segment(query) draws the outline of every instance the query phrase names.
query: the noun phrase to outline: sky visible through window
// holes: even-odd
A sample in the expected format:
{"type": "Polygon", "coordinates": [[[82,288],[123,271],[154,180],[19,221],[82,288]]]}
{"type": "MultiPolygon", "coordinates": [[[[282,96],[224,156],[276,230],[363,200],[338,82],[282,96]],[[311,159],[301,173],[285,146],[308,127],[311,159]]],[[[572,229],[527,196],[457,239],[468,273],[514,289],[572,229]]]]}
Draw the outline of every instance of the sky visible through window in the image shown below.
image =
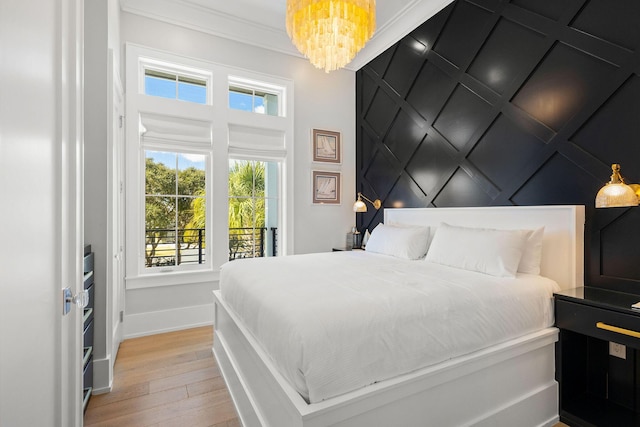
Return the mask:
{"type": "MultiPolygon", "coordinates": [[[[202,84],[193,83],[189,81],[183,81],[183,77],[164,73],[157,73],[160,75],[154,75],[152,71],[148,71],[145,75],[145,94],[148,95],[171,99],[176,99],[201,104],[207,104],[207,90],[206,83],[202,84]]],[[[229,93],[229,107],[232,109],[263,114],[267,113],[267,107],[265,103],[265,97],[272,98],[276,109],[277,109],[277,95],[267,94],[248,93],[234,90],[230,88],[229,93]]],[[[277,113],[269,111],[268,114],[277,115],[277,113]]]]}
{"type": "MultiPolygon", "coordinates": [[[[191,167],[201,170],[205,170],[205,157],[201,154],[177,153],[178,157],[178,167],[180,171],[191,167]]],[[[157,163],[161,163],[170,168],[176,168],[176,153],[172,152],[146,151],[146,157],[152,159],[157,163]]]]}
{"type": "Polygon", "coordinates": [[[206,85],[202,85],[152,76],[145,75],[145,94],[155,96],[172,99],[177,99],[200,104],[206,104],[206,85]]]}
{"type": "Polygon", "coordinates": [[[243,111],[254,112],[264,114],[265,110],[264,99],[260,97],[254,96],[250,94],[236,92],[231,90],[229,92],[229,108],[243,111]],[[253,102],[255,102],[255,106],[254,108],[253,102]]]}

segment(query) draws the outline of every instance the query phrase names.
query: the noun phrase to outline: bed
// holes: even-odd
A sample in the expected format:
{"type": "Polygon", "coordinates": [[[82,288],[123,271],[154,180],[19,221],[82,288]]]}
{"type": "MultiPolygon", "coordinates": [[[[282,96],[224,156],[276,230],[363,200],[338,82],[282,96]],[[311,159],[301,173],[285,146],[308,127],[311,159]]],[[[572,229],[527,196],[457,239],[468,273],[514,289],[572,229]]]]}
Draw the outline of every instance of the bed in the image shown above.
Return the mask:
{"type": "MultiPolygon", "coordinates": [[[[549,298],[553,291],[582,285],[584,208],[580,206],[413,209],[385,209],[384,224],[444,229],[444,225],[508,230],[544,228],[539,275],[523,274],[484,281],[486,275],[417,260],[400,260],[385,255],[357,252],[286,257],[276,261],[254,260],[255,270],[239,263],[226,266],[243,274],[223,270],[221,291],[214,291],[214,353],[244,426],[425,426],[499,425],[550,426],[558,421],[557,386],[554,377],[554,344],[557,339],[549,298]],[[413,311],[430,313],[437,307],[448,307],[452,301],[465,301],[472,306],[479,304],[472,297],[478,289],[492,297],[480,319],[464,322],[470,307],[460,306],[457,317],[448,309],[445,323],[441,314],[430,323],[451,325],[450,339],[429,339],[429,332],[416,323],[413,311]],[[328,325],[357,325],[360,320],[378,332],[367,342],[332,330],[328,325]],[[287,283],[287,276],[299,277],[302,271],[311,271],[314,262],[325,266],[326,275],[313,274],[301,284],[293,281],[286,287],[264,279],[271,274],[287,283]],[[356,363],[332,370],[331,361],[310,356],[324,350],[356,363]],[[507,307],[498,301],[506,287],[517,288],[520,294],[509,298],[528,302],[524,305],[507,307]],[[458,289],[460,293],[434,294],[420,286],[423,281],[441,283],[441,288],[458,289]],[[468,329],[477,342],[471,347],[457,347],[456,338],[468,329]],[[407,347],[394,339],[406,333],[426,337],[407,347]],[[299,331],[307,329],[315,339],[300,351],[296,341],[307,343],[299,331]],[[270,321],[264,312],[279,301],[286,303],[270,321]],[[331,321],[315,322],[316,313],[324,310],[334,314],[331,321]],[[515,328],[506,335],[492,334],[488,325],[497,324],[503,329],[515,328]],[[377,355],[390,350],[389,355],[364,361],[353,354],[377,355]],[[284,333],[288,319],[307,315],[291,327],[291,333],[284,333]],[[417,367],[397,358],[398,352],[422,363],[417,367]],[[366,366],[364,378],[354,378],[359,364],[366,366]],[[305,308],[289,298],[301,298],[312,303],[305,308]],[[546,288],[540,297],[530,292],[538,287],[546,288]],[[378,296],[379,290],[393,288],[392,293],[378,296]],[[385,311],[394,312],[389,323],[385,311]],[[475,283],[468,289],[463,289],[470,280],[475,283]]],[[[428,259],[437,240],[432,234],[428,259]]],[[[355,336],[366,334],[355,327],[355,336]]]]}

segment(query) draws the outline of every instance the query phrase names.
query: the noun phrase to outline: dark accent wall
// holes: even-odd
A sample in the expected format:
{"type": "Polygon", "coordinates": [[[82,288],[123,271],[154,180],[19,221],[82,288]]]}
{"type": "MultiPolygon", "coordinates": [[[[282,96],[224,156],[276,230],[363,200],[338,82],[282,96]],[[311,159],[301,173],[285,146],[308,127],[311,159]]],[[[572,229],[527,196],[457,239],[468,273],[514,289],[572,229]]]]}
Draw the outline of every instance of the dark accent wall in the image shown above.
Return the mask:
{"type": "MultiPolygon", "coordinates": [[[[622,174],[630,183],[640,181],[640,0],[457,0],[357,72],[357,188],[370,198],[381,198],[384,207],[430,207],[564,204],[586,204],[585,257],[587,285],[640,293],[640,208],[594,209],[595,192],[609,179],[611,163],[622,163],[622,174]]],[[[382,212],[370,208],[366,214],[356,214],[359,229],[371,228],[382,220],[382,212]]]]}

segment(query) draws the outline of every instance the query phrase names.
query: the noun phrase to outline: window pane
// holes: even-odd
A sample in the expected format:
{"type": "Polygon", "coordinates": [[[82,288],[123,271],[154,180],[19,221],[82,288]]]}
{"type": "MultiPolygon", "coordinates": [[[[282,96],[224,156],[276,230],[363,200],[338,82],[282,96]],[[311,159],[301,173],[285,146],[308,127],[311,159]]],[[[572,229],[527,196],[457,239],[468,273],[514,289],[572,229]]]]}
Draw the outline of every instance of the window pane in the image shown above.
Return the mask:
{"type": "Polygon", "coordinates": [[[190,220],[186,225],[182,233],[182,245],[180,261],[181,264],[202,264],[205,260],[205,255],[206,241],[205,237],[206,211],[206,204],[204,196],[190,199],[190,220]]]}
{"type": "Polygon", "coordinates": [[[147,267],[155,267],[204,262],[204,244],[206,220],[206,176],[205,167],[207,155],[201,154],[179,153],[145,150],[145,189],[147,193],[145,203],[145,254],[147,267]]]}
{"type": "Polygon", "coordinates": [[[253,162],[242,160],[232,160],[229,161],[229,178],[228,182],[229,188],[229,197],[252,197],[254,190],[254,167],[253,162]]]}
{"type": "Polygon", "coordinates": [[[152,151],[145,151],[145,194],[168,195],[175,195],[176,191],[176,153],[152,151]]]}
{"type": "Polygon", "coordinates": [[[196,78],[182,76],[175,74],[149,69],[145,69],[145,94],[155,96],[173,99],[177,99],[200,104],[206,104],[207,100],[207,81],[196,78]]]}
{"type": "Polygon", "coordinates": [[[178,245],[177,264],[192,263],[198,263],[203,258],[204,242],[205,206],[204,198],[178,197],[178,245]]]}
{"type": "Polygon", "coordinates": [[[230,160],[229,185],[229,260],[252,257],[272,256],[276,254],[275,250],[279,217],[278,212],[278,188],[279,164],[275,162],[270,162],[235,160],[230,160]]]}
{"type": "Polygon", "coordinates": [[[177,155],[178,165],[178,195],[189,196],[204,195],[206,190],[205,157],[204,155],[196,154],[189,154],[181,153],[177,155]]]}
{"type": "Polygon", "coordinates": [[[255,248],[253,220],[254,216],[254,204],[252,198],[229,198],[229,259],[251,258],[254,257],[255,248]]]}
{"type": "Polygon", "coordinates": [[[175,225],[176,203],[175,197],[153,196],[147,196],[145,206],[145,254],[147,267],[175,265],[175,244],[176,240],[175,225]]]}
{"type": "Polygon", "coordinates": [[[176,98],[176,84],[175,77],[172,79],[147,75],[145,75],[145,94],[155,96],[174,99],[176,98]]]}
{"type": "Polygon", "coordinates": [[[254,112],[260,114],[264,114],[266,113],[266,109],[264,101],[264,99],[256,95],[254,98],[254,112]]]}
{"type": "Polygon", "coordinates": [[[278,116],[279,114],[278,101],[278,96],[273,94],[267,94],[264,94],[264,102],[265,106],[266,114],[272,116],[278,116]]]}
{"type": "Polygon", "coordinates": [[[246,90],[238,88],[229,88],[229,107],[232,109],[240,110],[249,112],[253,111],[253,96],[252,91],[247,92],[246,90]]]}
{"type": "Polygon", "coordinates": [[[178,99],[182,100],[196,103],[201,104],[206,104],[207,96],[206,85],[194,84],[180,81],[178,84],[178,99]]]}

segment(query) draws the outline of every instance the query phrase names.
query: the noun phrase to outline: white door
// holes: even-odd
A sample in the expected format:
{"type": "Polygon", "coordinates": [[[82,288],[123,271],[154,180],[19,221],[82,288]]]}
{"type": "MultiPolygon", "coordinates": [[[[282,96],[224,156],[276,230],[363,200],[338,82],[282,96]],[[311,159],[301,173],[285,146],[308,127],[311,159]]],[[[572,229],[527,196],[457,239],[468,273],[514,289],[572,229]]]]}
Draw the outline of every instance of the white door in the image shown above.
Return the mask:
{"type": "Polygon", "coordinates": [[[75,293],[82,285],[81,257],[82,253],[82,28],[83,4],[81,0],[22,0],[0,2],[0,223],[2,239],[0,247],[0,426],[38,426],[77,427],[82,425],[80,356],[81,346],[79,310],[75,309],[67,316],[62,316],[63,298],[62,288],[70,286],[75,293]]]}
{"type": "Polygon", "coordinates": [[[108,291],[109,299],[110,324],[111,326],[107,333],[110,338],[111,363],[110,376],[111,382],[118,348],[123,336],[122,320],[125,299],[124,264],[125,257],[124,250],[125,227],[124,158],[124,95],[120,79],[114,64],[113,50],[109,49],[109,72],[108,79],[111,84],[111,132],[109,136],[109,141],[111,145],[110,172],[110,211],[109,250],[112,265],[108,274],[108,282],[111,286],[108,291]]]}
{"type": "MultiPolygon", "coordinates": [[[[57,242],[60,249],[59,257],[60,267],[60,288],[69,288],[73,297],[77,296],[84,290],[83,279],[84,234],[83,197],[83,106],[83,30],[84,12],[82,0],[57,0],[61,22],[59,30],[60,50],[59,96],[57,110],[59,125],[59,194],[59,223],[60,230],[57,242]]],[[[59,376],[60,390],[60,426],[78,427],[83,425],[82,401],[83,397],[82,353],[83,345],[82,335],[83,317],[83,309],[72,302],[68,312],[60,301],[57,305],[58,311],[57,316],[61,317],[59,350],[60,364],[59,376]]]]}

